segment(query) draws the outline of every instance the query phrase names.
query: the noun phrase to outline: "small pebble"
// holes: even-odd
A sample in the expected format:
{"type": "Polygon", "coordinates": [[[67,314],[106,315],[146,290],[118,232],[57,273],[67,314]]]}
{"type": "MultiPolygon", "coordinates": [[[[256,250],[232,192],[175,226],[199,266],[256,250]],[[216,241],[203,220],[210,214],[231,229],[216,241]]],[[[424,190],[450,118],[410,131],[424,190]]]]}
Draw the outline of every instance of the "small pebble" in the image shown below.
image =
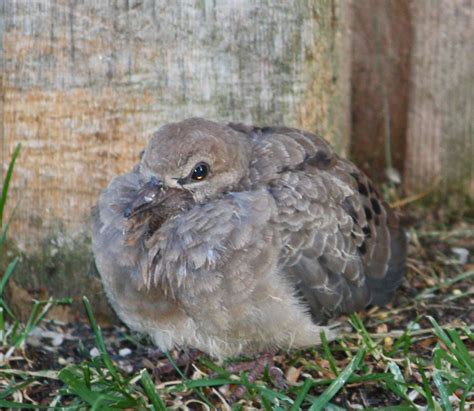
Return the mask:
{"type": "Polygon", "coordinates": [[[52,342],[53,346],[57,347],[61,345],[63,345],[62,344],[64,340],[64,335],[62,334],[57,334],[52,340],[52,342]]]}
{"type": "Polygon", "coordinates": [[[385,170],[385,172],[387,177],[392,183],[397,184],[401,184],[401,175],[399,171],[392,167],[390,167],[385,170]]]}
{"type": "Polygon", "coordinates": [[[119,350],[119,354],[121,357],[125,357],[131,354],[131,349],[127,348],[123,348],[119,350]]]}
{"type": "Polygon", "coordinates": [[[40,347],[44,345],[40,338],[34,335],[31,335],[27,337],[26,343],[31,346],[36,347],[40,347]]]}
{"type": "Polygon", "coordinates": [[[379,313],[378,316],[379,319],[384,320],[388,318],[388,312],[384,311],[383,311],[379,313]]]}
{"type": "Polygon", "coordinates": [[[227,384],[219,387],[218,390],[222,395],[227,396],[231,393],[230,392],[229,385],[227,384]]]}
{"type": "Polygon", "coordinates": [[[412,331],[416,330],[420,330],[421,328],[419,324],[415,322],[409,322],[408,326],[407,327],[408,330],[412,331]]]}
{"type": "Polygon", "coordinates": [[[155,367],[155,366],[149,359],[145,358],[143,358],[142,361],[143,366],[146,368],[150,369],[154,369],[155,367]]]}
{"type": "Polygon", "coordinates": [[[388,336],[386,336],[383,341],[384,341],[384,347],[387,351],[388,350],[393,346],[393,342],[394,342],[392,338],[388,336]]]}
{"type": "Polygon", "coordinates": [[[133,366],[129,364],[127,364],[119,363],[119,365],[120,369],[124,371],[125,373],[130,374],[133,372],[133,366]]]}
{"type": "Polygon", "coordinates": [[[418,399],[419,393],[415,390],[413,390],[408,393],[408,397],[409,397],[411,401],[414,401],[417,397],[418,399]]]}
{"type": "Polygon", "coordinates": [[[351,409],[356,410],[361,410],[365,409],[363,405],[352,403],[349,402],[348,405],[349,405],[351,409]]]}
{"type": "Polygon", "coordinates": [[[469,250],[468,250],[465,248],[458,247],[455,247],[451,248],[451,250],[458,258],[457,263],[463,265],[467,263],[469,255],[469,250]]]}

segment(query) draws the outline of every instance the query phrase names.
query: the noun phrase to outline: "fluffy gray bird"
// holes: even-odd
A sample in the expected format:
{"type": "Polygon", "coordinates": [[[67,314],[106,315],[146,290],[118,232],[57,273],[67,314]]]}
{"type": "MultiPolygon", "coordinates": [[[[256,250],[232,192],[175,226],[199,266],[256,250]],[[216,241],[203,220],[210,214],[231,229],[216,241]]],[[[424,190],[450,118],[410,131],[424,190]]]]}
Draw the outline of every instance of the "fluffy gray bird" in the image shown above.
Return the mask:
{"type": "Polygon", "coordinates": [[[115,178],[101,194],[94,212],[93,233],[93,250],[108,298],[121,319],[133,329],[148,333],[160,349],[168,350],[174,347],[194,347],[220,359],[244,353],[248,354],[275,348],[287,349],[319,344],[321,330],[325,330],[329,339],[335,337],[333,330],[322,325],[328,318],[362,309],[370,304],[383,304],[389,300],[402,278],[405,264],[405,236],[392,212],[380,198],[367,177],[351,163],[337,156],[323,139],[300,130],[282,127],[261,128],[236,124],[223,125],[198,118],[162,126],[150,141],[137,166],[130,172],[115,178]]]}

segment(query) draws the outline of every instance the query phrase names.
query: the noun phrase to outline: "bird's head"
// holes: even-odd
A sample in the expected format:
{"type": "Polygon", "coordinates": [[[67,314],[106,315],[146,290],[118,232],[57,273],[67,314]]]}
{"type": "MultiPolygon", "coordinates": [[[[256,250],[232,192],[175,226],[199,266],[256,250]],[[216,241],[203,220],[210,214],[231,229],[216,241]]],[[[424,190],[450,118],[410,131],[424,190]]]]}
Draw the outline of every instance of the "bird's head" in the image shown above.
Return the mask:
{"type": "Polygon", "coordinates": [[[249,168],[250,150],[249,143],[243,134],[237,132],[229,127],[199,118],[193,118],[177,123],[171,123],[160,128],[150,141],[142,156],[138,169],[145,183],[137,192],[136,197],[126,211],[126,217],[133,215],[141,211],[165,206],[172,207],[174,203],[186,202],[201,204],[218,197],[224,193],[231,191],[238,190],[248,176],[249,168]]]}

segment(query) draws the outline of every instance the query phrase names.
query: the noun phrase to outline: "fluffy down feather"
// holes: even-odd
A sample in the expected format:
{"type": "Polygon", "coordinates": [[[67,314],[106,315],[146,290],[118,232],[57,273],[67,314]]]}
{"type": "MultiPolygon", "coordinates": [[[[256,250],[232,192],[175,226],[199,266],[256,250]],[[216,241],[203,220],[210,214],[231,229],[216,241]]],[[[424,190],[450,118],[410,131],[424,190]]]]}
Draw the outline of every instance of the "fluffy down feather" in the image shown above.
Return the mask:
{"type": "Polygon", "coordinates": [[[284,127],[255,127],[236,124],[222,125],[202,119],[194,118],[162,127],[151,140],[139,163],[131,172],[115,178],[100,196],[94,213],[93,232],[93,249],[108,298],[120,317],[132,328],[149,333],[161,349],[168,349],[174,346],[196,347],[220,358],[277,347],[286,349],[320,343],[319,332],[324,329],[330,339],[335,337],[333,330],[321,324],[332,317],[362,309],[371,303],[382,304],[387,302],[401,281],[405,264],[405,235],[393,213],[381,199],[366,176],[351,163],[338,157],[324,140],[312,134],[284,127]],[[193,178],[197,166],[205,167],[204,178],[193,178]]]}

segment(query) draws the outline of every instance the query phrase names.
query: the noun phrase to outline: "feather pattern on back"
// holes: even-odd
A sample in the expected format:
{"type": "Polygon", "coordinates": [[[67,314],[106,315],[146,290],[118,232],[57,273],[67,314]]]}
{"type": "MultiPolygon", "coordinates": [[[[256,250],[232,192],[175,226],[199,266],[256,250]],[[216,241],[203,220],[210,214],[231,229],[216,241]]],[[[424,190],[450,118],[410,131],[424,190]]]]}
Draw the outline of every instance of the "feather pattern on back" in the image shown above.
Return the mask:
{"type": "Polygon", "coordinates": [[[351,163],[337,156],[324,140],[312,134],[285,127],[256,127],[237,124],[222,125],[201,119],[191,119],[162,127],[150,142],[140,162],[131,172],[115,178],[100,196],[94,215],[93,248],[108,297],[121,318],[131,327],[148,332],[162,349],[178,345],[197,347],[219,358],[274,347],[284,348],[299,347],[319,343],[319,333],[323,328],[332,339],[332,331],[319,325],[332,317],[362,309],[371,303],[385,304],[403,277],[406,250],[405,235],[392,211],[380,198],[368,178],[351,163]],[[191,178],[196,165],[207,172],[201,181],[191,178]]]}

